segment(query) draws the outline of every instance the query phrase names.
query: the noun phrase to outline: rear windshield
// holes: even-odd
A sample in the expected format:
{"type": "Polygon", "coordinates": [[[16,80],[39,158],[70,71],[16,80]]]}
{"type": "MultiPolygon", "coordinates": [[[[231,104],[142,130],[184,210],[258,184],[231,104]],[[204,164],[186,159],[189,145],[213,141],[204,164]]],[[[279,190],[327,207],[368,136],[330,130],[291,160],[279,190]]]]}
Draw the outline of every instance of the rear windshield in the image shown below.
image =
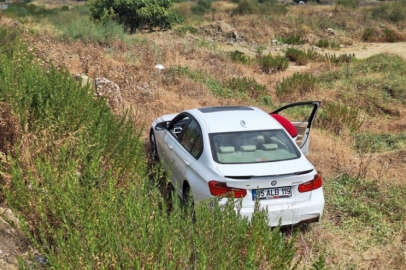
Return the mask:
{"type": "Polygon", "coordinates": [[[292,141],[291,141],[283,130],[266,130],[262,131],[248,131],[240,132],[214,133],[210,134],[210,139],[213,157],[216,162],[224,164],[247,163],[255,163],[287,160],[299,158],[300,157],[300,153],[292,141]]]}

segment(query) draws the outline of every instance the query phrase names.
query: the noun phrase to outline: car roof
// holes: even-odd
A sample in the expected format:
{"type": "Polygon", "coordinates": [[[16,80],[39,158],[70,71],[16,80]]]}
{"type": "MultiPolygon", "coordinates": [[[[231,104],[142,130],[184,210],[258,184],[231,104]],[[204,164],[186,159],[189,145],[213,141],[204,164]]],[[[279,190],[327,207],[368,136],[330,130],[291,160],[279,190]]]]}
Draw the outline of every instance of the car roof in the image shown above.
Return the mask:
{"type": "Polygon", "coordinates": [[[208,107],[190,110],[188,112],[200,120],[204,122],[208,133],[234,132],[241,131],[261,130],[276,129],[282,129],[281,125],[272,117],[267,113],[260,109],[255,107],[241,106],[224,106],[220,107],[208,107]]]}

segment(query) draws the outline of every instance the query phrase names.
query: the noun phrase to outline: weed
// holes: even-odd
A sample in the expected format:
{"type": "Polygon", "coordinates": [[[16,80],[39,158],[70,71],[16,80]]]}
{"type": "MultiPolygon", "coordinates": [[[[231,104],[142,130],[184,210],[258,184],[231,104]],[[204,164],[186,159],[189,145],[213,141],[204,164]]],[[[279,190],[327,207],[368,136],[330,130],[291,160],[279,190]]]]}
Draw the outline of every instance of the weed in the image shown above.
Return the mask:
{"type": "Polygon", "coordinates": [[[277,40],[282,43],[292,45],[298,45],[305,44],[306,42],[305,37],[304,39],[303,33],[299,32],[292,32],[294,33],[289,33],[279,37],[276,37],[277,40]]]}
{"type": "Polygon", "coordinates": [[[220,96],[226,97],[230,97],[234,96],[232,90],[226,87],[219,81],[213,78],[204,72],[192,70],[187,67],[183,67],[180,66],[169,69],[166,74],[169,76],[175,75],[173,76],[185,76],[193,80],[194,81],[201,83],[207,86],[208,89],[214,94],[220,96]]]}
{"type": "Polygon", "coordinates": [[[384,28],[383,32],[385,41],[390,42],[395,42],[403,40],[401,39],[403,38],[399,36],[399,34],[392,29],[386,28],[384,28]]]}
{"type": "Polygon", "coordinates": [[[299,65],[306,65],[308,62],[308,55],[304,51],[294,48],[288,48],[286,52],[285,51],[285,56],[291,61],[293,61],[297,63],[299,65]]]}
{"type": "Polygon", "coordinates": [[[180,35],[180,36],[184,36],[188,33],[195,34],[198,32],[198,29],[192,26],[188,25],[183,25],[181,26],[180,26],[174,29],[174,31],[180,35]]]}
{"type": "Polygon", "coordinates": [[[342,175],[332,181],[329,181],[326,188],[330,195],[326,197],[328,211],[333,213],[337,219],[336,222],[341,226],[348,230],[354,231],[361,231],[369,229],[374,236],[374,240],[382,243],[386,242],[390,233],[398,229],[405,215],[404,211],[406,199],[406,191],[405,187],[390,187],[386,186],[380,187],[376,181],[368,181],[352,177],[348,175],[342,175]]]}
{"type": "Polygon", "coordinates": [[[230,53],[230,58],[231,56],[232,61],[237,62],[244,64],[247,64],[251,62],[252,60],[242,52],[237,50],[234,51],[230,53]]]}
{"type": "Polygon", "coordinates": [[[406,134],[376,134],[365,132],[366,133],[355,134],[355,146],[358,151],[363,152],[378,152],[394,150],[402,148],[406,143],[406,134]]]}
{"type": "Polygon", "coordinates": [[[227,80],[224,84],[224,86],[230,89],[240,95],[246,95],[250,97],[251,98],[256,99],[261,96],[263,96],[266,92],[266,87],[256,82],[255,80],[256,79],[243,77],[244,78],[233,78],[229,80],[227,80]]]}
{"type": "Polygon", "coordinates": [[[276,1],[272,0],[271,1],[255,0],[240,0],[242,1],[238,1],[238,6],[233,10],[232,14],[235,15],[261,14],[268,15],[283,15],[287,13],[287,9],[286,5],[281,4],[276,1]]]}
{"type": "Polygon", "coordinates": [[[318,126],[332,131],[336,134],[341,134],[344,129],[347,129],[353,132],[358,131],[364,122],[364,117],[360,109],[354,106],[350,106],[340,103],[329,102],[322,108],[317,121],[318,126]]]}
{"type": "Polygon", "coordinates": [[[198,0],[195,6],[192,7],[191,10],[194,14],[202,16],[203,15],[208,12],[212,11],[212,4],[213,0],[198,0]]]}
{"type": "Polygon", "coordinates": [[[362,36],[362,40],[365,41],[369,42],[378,41],[379,39],[379,32],[374,28],[373,28],[367,27],[369,28],[365,28],[363,33],[362,36]]]}
{"type": "Polygon", "coordinates": [[[254,14],[259,13],[259,8],[255,1],[249,0],[241,0],[238,4],[238,6],[233,10],[232,14],[235,15],[243,15],[254,14]]]}
{"type": "Polygon", "coordinates": [[[281,71],[283,71],[287,69],[289,65],[289,61],[286,57],[277,55],[278,56],[273,56],[269,54],[270,55],[262,56],[259,61],[261,66],[261,70],[266,73],[271,73],[281,71]]]}
{"type": "MultiPolygon", "coordinates": [[[[13,159],[10,171],[12,184],[7,190],[7,203],[21,216],[25,231],[33,242],[37,250],[47,258],[48,267],[55,269],[109,268],[141,269],[208,268],[236,269],[259,268],[265,264],[271,268],[291,269],[295,253],[294,240],[285,240],[280,230],[269,230],[265,213],[258,211],[250,222],[240,217],[231,201],[222,209],[213,201],[196,205],[193,216],[190,209],[182,207],[175,195],[170,211],[158,187],[158,179],[152,175],[150,180],[145,161],[144,146],[140,136],[140,128],[132,119],[113,115],[103,100],[95,99],[90,89],[82,86],[67,73],[52,67],[40,67],[24,50],[6,55],[0,48],[0,99],[8,102],[24,128],[24,136],[36,138],[30,144],[15,144],[17,152],[25,149],[26,157],[13,159]]],[[[185,69],[178,70],[203,81],[202,76],[185,69]]],[[[33,268],[42,268],[34,263],[33,268]]]]}
{"type": "Polygon", "coordinates": [[[360,4],[360,0],[338,0],[337,3],[337,4],[348,8],[352,8],[355,9],[355,8],[359,7],[360,4]]]}
{"type": "Polygon", "coordinates": [[[340,48],[340,45],[336,42],[332,40],[322,39],[320,39],[316,45],[317,47],[324,48],[329,48],[336,49],[340,48]]]}
{"type": "Polygon", "coordinates": [[[398,23],[405,20],[406,18],[405,14],[406,10],[406,4],[403,2],[399,1],[396,3],[382,4],[372,9],[371,10],[371,17],[374,19],[378,19],[386,21],[393,23],[398,23]]]}
{"type": "Polygon", "coordinates": [[[294,98],[297,94],[304,95],[312,91],[316,88],[317,84],[317,79],[308,73],[295,73],[294,75],[281,81],[277,86],[276,93],[279,98],[283,100],[288,100],[294,98]]]}
{"type": "Polygon", "coordinates": [[[338,56],[335,54],[328,54],[328,53],[323,56],[325,62],[331,63],[332,64],[336,64],[349,63],[355,59],[355,55],[353,54],[342,54],[338,56]]]}

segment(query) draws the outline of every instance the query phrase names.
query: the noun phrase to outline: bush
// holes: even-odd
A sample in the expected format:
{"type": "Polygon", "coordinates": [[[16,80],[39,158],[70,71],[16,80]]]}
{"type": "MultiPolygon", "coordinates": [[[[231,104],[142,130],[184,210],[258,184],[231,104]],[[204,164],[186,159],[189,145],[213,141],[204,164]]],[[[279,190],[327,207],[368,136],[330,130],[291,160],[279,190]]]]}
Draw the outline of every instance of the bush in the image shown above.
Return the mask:
{"type": "Polygon", "coordinates": [[[386,27],[383,31],[385,41],[388,42],[394,42],[401,41],[402,39],[402,38],[398,33],[391,29],[387,28],[386,27]]]}
{"type": "Polygon", "coordinates": [[[234,51],[230,53],[230,58],[231,56],[232,61],[237,62],[244,64],[248,64],[252,60],[242,52],[237,50],[234,51]]]}
{"type": "Polygon", "coordinates": [[[61,10],[63,11],[63,6],[61,9],[57,8],[53,9],[48,9],[42,6],[26,3],[11,3],[6,10],[2,11],[3,12],[8,15],[14,17],[20,17],[18,18],[30,16],[35,19],[39,19],[47,17],[53,15],[57,13],[61,10]]]}
{"type": "Polygon", "coordinates": [[[406,145],[406,134],[375,134],[368,132],[362,133],[355,135],[355,146],[358,151],[363,152],[378,152],[389,151],[399,149],[406,145]]]}
{"type": "Polygon", "coordinates": [[[312,91],[316,88],[317,84],[317,79],[310,74],[306,73],[295,73],[294,75],[281,81],[277,86],[276,91],[277,96],[282,100],[290,100],[295,97],[295,94],[303,95],[308,93],[312,91]]]}
{"type": "Polygon", "coordinates": [[[326,54],[322,57],[324,61],[332,64],[336,64],[349,63],[355,59],[355,58],[354,54],[342,54],[338,56],[335,54],[326,54]]]}
{"type": "Polygon", "coordinates": [[[351,8],[355,8],[359,7],[360,3],[360,0],[337,0],[337,4],[345,7],[351,8]]]}
{"type": "Polygon", "coordinates": [[[83,17],[76,20],[71,20],[68,24],[63,24],[57,23],[57,27],[62,33],[62,38],[66,39],[81,40],[85,42],[96,42],[100,44],[105,45],[111,44],[115,40],[125,40],[125,34],[123,26],[114,21],[109,20],[103,23],[99,23],[92,21],[87,17],[83,17]]]}
{"type": "Polygon", "coordinates": [[[271,0],[242,0],[238,2],[238,6],[233,10],[232,14],[235,15],[260,14],[271,15],[283,15],[287,13],[287,9],[286,5],[279,4],[277,1],[271,0]]]}
{"type": "Polygon", "coordinates": [[[306,65],[308,62],[308,57],[306,53],[306,52],[303,51],[295,48],[288,48],[286,52],[285,51],[285,56],[291,61],[293,61],[297,63],[299,65],[306,65]]]}
{"type": "Polygon", "coordinates": [[[260,59],[261,70],[266,73],[271,73],[281,71],[283,71],[287,69],[289,65],[289,61],[286,57],[277,55],[278,56],[273,56],[269,54],[270,55],[262,56],[260,59]]]}
{"type": "Polygon", "coordinates": [[[173,21],[173,14],[172,16],[169,10],[173,0],[151,0],[147,1],[139,0],[118,0],[114,1],[106,0],[92,0],[90,3],[90,10],[94,19],[102,21],[112,18],[118,22],[123,24],[133,32],[137,29],[142,28],[149,28],[158,27],[162,29],[170,28],[173,21]]]}
{"type": "Polygon", "coordinates": [[[241,0],[238,4],[238,6],[233,10],[232,14],[235,15],[242,15],[255,14],[259,13],[259,7],[256,1],[250,0],[241,0]]]}
{"type": "Polygon", "coordinates": [[[281,43],[293,45],[301,45],[306,43],[306,41],[304,38],[303,33],[299,32],[296,32],[292,33],[286,34],[280,37],[276,37],[276,39],[280,41],[281,43]]]}
{"type": "Polygon", "coordinates": [[[225,87],[226,87],[239,94],[245,95],[255,99],[259,97],[264,95],[266,92],[266,87],[263,85],[256,82],[255,80],[256,79],[243,77],[244,78],[233,78],[229,80],[228,80],[224,83],[225,87]]]}
{"type": "Polygon", "coordinates": [[[193,6],[191,10],[194,14],[199,15],[203,15],[208,12],[212,11],[212,4],[213,0],[198,0],[195,6],[193,6]]]}
{"type": "Polygon", "coordinates": [[[406,3],[397,2],[397,3],[386,4],[386,3],[372,9],[371,12],[371,17],[374,19],[378,19],[386,21],[393,23],[397,23],[405,20],[406,18],[406,3]]]}
{"type": "MultiPolygon", "coordinates": [[[[23,51],[5,55],[0,48],[0,99],[10,104],[25,130],[23,136],[36,138],[32,142],[15,145],[16,153],[29,153],[22,158],[13,159],[10,170],[11,184],[7,188],[7,203],[17,213],[36,250],[46,258],[48,269],[111,269],[115,268],[130,269],[187,269],[192,266],[198,269],[243,269],[248,268],[257,269],[264,266],[274,269],[292,269],[295,252],[294,240],[285,240],[280,230],[269,230],[265,213],[258,211],[251,221],[241,218],[235,210],[235,203],[229,203],[222,209],[214,202],[201,203],[195,207],[194,215],[174,196],[171,208],[163,198],[159,188],[157,176],[151,175],[146,166],[143,141],[140,136],[140,128],[130,119],[113,115],[103,100],[95,99],[91,90],[77,82],[66,72],[52,67],[42,67],[23,51]]],[[[25,267],[39,269],[45,267],[34,261],[25,267]]],[[[5,48],[18,48],[9,44],[5,48]]]]}
{"type": "Polygon", "coordinates": [[[337,42],[324,39],[320,39],[316,45],[318,47],[323,48],[327,48],[338,49],[340,46],[337,42]]]}
{"type": "Polygon", "coordinates": [[[326,192],[330,194],[326,199],[327,211],[335,216],[335,221],[337,225],[351,231],[364,231],[366,230],[374,236],[371,240],[387,244],[390,233],[396,231],[403,222],[405,215],[406,189],[404,185],[394,185],[390,186],[386,184],[378,183],[378,181],[370,181],[357,178],[345,174],[326,182],[326,192]]]}
{"type": "Polygon", "coordinates": [[[369,28],[365,28],[362,35],[362,40],[364,41],[371,42],[378,41],[379,39],[379,33],[376,29],[368,27],[369,28]]]}
{"type": "Polygon", "coordinates": [[[354,106],[350,106],[340,103],[329,102],[322,108],[318,118],[317,119],[317,123],[320,128],[328,129],[339,135],[343,130],[347,129],[353,132],[358,131],[362,125],[364,121],[362,113],[360,109],[354,106]]]}
{"type": "Polygon", "coordinates": [[[198,32],[198,29],[192,26],[188,25],[184,25],[177,27],[175,30],[175,32],[182,36],[184,36],[188,33],[195,34],[198,32]]]}

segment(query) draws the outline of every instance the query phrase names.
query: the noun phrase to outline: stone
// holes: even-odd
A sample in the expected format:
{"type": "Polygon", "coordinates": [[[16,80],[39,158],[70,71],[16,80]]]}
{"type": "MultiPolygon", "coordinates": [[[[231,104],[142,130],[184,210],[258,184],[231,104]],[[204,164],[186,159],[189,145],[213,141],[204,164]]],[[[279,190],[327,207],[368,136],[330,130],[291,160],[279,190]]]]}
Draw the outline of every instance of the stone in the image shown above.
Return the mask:
{"type": "Polygon", "coordinates": [[[335,35],[335,30],[331,28],[327,28],[327,30],[326,30],[329,35],[335,35]]]}
{"type": "Polygon", "coordinates": [[[11,210],[12,209],[4,208],[0,207],[0,216],[1,216],[5,218],[9,221],[13,223],[14,225],[19,226],[19,221],[18,219],[11,210]]]}
{"type": "Polygon", "coordinates": [[[91,78],[84,74],[78,73],[80,74],[75,74],[74,76],[77,81],[81,82],[81,85],[84,87],[88,85],[88,84],[92,86],[93,84],[93,80],[91,78]]]}
{"type": "Polygon", "coordinates": [[[120,107],[123,101],[120,87],[115,83],[111,81],[106,78],[100,77],[99,77],[94,80],[95,93],[97,97],[102,97],[106,98],[109,107],[114,110],[120,107]]]}

